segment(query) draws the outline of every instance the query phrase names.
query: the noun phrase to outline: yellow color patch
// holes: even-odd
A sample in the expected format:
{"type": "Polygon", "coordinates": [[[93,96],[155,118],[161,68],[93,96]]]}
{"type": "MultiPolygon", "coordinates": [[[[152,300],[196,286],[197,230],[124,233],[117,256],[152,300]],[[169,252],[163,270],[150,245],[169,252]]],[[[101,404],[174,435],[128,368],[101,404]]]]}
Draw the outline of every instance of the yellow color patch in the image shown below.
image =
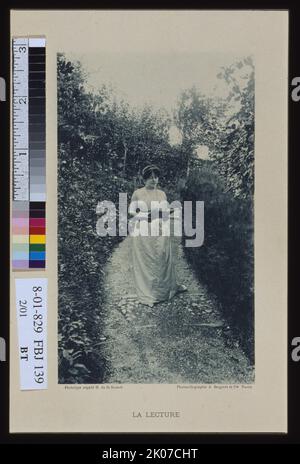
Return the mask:
{"type": "Polygon", "coordinates": [[[30,244],[45,244],[46,242],[46,236],[44,235],[30,235],[30,244]]]}

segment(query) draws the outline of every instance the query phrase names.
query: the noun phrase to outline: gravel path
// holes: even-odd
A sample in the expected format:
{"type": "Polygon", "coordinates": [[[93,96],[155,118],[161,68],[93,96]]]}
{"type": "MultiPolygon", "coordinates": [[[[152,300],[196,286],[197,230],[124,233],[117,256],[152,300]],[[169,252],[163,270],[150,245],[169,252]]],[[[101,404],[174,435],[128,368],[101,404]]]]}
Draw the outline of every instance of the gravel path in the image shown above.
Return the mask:
{"type": "Polygon", "coordinates": [[[231,341],[226,324],[222,319],[217,304],[195,277],[184,256],[181,244],[177,245],[176,269],[179,283],[188,286],[188,292],[175,296],[171,301],[158,304],[152,308],[142,305],[137,301],[132,280],[129,257],[130,237],[128,237],[115,249],[107,265],[105,287],[106,295],[104,336],[99,345],[107,361],[107,373],[103,383],[167,383],[171,384],[194,383],[248,383],[253,381],[253,372],[248,360],[239,347],[231,341]]]}

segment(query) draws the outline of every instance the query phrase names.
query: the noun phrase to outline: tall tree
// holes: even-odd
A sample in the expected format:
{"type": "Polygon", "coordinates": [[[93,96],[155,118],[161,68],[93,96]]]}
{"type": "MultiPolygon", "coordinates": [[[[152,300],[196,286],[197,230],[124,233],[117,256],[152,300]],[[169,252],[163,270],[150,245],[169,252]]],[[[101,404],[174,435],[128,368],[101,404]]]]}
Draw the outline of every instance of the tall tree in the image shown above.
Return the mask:
{"type": "Polygon", "coordinates": [[[245,197],[252,196],[254,191],[254,141],[255,119],[255,94],[254,65],[251,57],[247,57],[222,70],[218,77],[226,81],[228,88],[228,95],[226,100],[230,109],[230,113],[226,121],[225,130],[217,143],[220,147],[212,153],[212,159],[216,160],[222,173],[225,177],[229,188],[236,196],[245,197]]]}
{"type": "Polygon", "coordinates": [[[182,146],[189,160],[194,156],[196,147],[200,144],[208,146],[210,159],[214,161],[225,181],[228,190],[232,191],[235,196],[246,197],[253,195],[254,183],[254,66],[250,56],[221,70],[217,77],[224,81],[226,94],[224,97],[208,97],[199,92],[195,87],[185,90],[180,96],[174,116],[175,123],[182,134],[182,146]]]}

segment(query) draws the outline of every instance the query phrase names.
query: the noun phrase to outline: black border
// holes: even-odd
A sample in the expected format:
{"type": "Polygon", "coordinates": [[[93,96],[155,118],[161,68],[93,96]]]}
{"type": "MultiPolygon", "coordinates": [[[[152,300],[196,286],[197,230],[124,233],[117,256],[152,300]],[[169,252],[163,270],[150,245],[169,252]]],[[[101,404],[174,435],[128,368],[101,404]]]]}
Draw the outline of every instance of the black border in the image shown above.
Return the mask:
{"type": "MultiPolygon", "coordinates": [[[[299,247],[296,240],[299,235],[297,219],[297,183],[299,143],[300,102],[293,102],[290,95],[292,88],[290,84],[293,77],[300,75],[300,5],[295,5],[290,1],[273,0],[237,2],[239,1],[190,1],[180,5],[178,1],[152,1],[149,5],[118,1],[98,1],[85,0],[84,7],[78,8],[74,2],[64,0],[56,1],[13,1],[0,4],[0,76],[6,79],[7,102],[0,102],[0,121],[1,155],[0,184],[1,212],[4,220],[0,228],[1,260],[5,290],[1,292],[0,319],[0,336],[5,338],[7,346],[7,362],[0,362],[0,444],[97,444],[97,448],[89,446],[89,452],[99,461],[100,449],[109,445],[115,449],[123,444],[122,449],[128,449],[143,445],[166,444],[180,446],[193,445],[197,448],[204,444],[245,444],[300,444],[300,362],[293,362],[291,358],[291,342],[293,337],[300,336],[300,320],[297,302],[297,268],[299,247]],[[41,10],[78,9],[152,9],[239,10],[272,10],[276,9],[289,10],[290,25],[289,36],[289,193],[289,291],[288,348],[287,356],[288,362],[288,434],[259,433],[245,434],[213,434],[209,433],[181,434],[135,434],[131,433],[125,434],[82,434],[9,434],[9,286],[9,171],[10,165],[9,160],[10,82],[10,9],[37,9],[41,10]]],[[[86,461],[90,454],[85,454],[86,461]]]]}

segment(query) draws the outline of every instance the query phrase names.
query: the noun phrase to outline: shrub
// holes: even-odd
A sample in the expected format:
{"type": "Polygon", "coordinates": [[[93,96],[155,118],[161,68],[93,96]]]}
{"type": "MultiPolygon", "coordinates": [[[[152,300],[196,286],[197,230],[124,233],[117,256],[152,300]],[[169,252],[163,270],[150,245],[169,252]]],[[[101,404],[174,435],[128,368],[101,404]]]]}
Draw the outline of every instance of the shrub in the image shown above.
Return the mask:
{"type": "Polygon", "coordinates": [[[58,201],[59,205],[58,232],[59,320],[59,383],[101,383],[107,367],[107,361],[102,357],[99,347],[99,342],[102,336],[101,330],[104,316],[103,309],[104,296],[103,285],[105,264],[113,248],[119,242],[119,237],[97,237],[96,232],[96,220],[95,209],[98,201],[107,199],[117,201],[119,191],[132,190],[132,185],[114,176],[108,168],[104,168],[94,162],[83,161],[78,158],[71,159],[67,149],[61,146],[59,152],[59,176],[58,201]]]}
{"type": "Polygon", "coordinates": [[[204,230],[205,234],[203,246],[198,248],[185,248],[186,255],[200,281],[205,283],[210,291],[216,295],[220,303],[224,315],[251,361],[254,359],[254,344],[253,340],[254,332],[254,293],[253,284],[254,274],[253,219],[253,206],[250,199],[240,199],[233,197],[230,192],[226,192],[219,176],[213,172],[211,162],[203,162],[202,167],[195,167],[191,173],[183,194],[183,200],[204,201],[204,230]]]}

